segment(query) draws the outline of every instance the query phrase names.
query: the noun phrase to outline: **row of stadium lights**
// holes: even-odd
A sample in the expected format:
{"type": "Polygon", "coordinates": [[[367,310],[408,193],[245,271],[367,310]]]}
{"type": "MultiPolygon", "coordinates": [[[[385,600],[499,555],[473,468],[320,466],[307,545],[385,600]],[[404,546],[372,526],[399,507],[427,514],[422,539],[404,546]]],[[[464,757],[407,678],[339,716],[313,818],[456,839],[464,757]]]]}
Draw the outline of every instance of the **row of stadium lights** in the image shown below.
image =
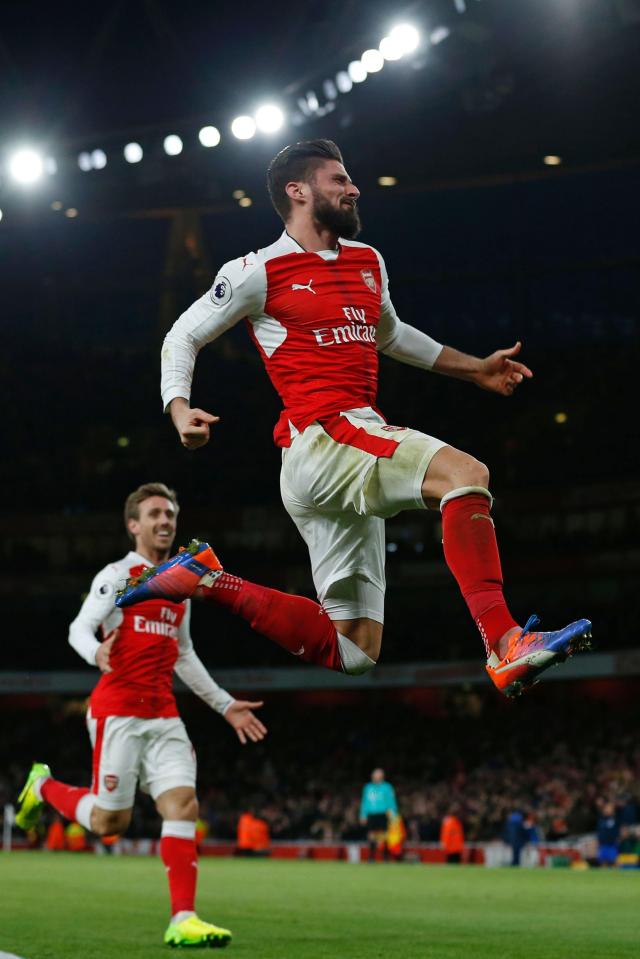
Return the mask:
{"type": "MultiPolygon", "coordinates": [[[[333,110],[339,94],[346,94],[357,84],[364,82],[369,75],[380,72],[386,61],[399,60],[418,49],[421,39],[418,30],[410,24],[399,24],[383,39],[378,48],[365,50],[360,59],[352,61],[345,70],[338,72],[335,77],[324,81],[322,89],[327,102],[321,104],[315,92],[311,91],[297,100],[297,108],[289,118],[295,127],[314,117],[322,117],[333,110]]],[[[237,140],[251,140],[257,133],[270,134],[278,132],[283,126],[286,118],[283,109],[276,104],[268,103],[259,107],[253,115],[237,116],[230,125],[231,132],[237,140]]],[[[28,186],[37,182],[45,174],[52,176],[57,173],[57,163],[53,157],[44,157],[34,149],[24,148],[14,153],[9,162],[9,171],[13,180],[22,185],[28,186]]],[[[104,149],[80,152],[77,161],[82,172],[99,171],[107,166],[108,158],[104,149]]],[[[204,126],[197,135],[202,147],[213,148],[220,144],[222,137],[216,126],[204,126]]],[[[165,137],[163,143],[164,152],[169,156],[176,156],[183,152],[184,144],[182,138],[173,132],[165,137]]],[[[144,157],[143,146],[136,141],[124,145],[123,154],[125,161],[131,164],[139,163],[144,157]]],[[[442,27],[431,32],[429,39],[432,44],[438,44],[450,34],[448,28],[442,27]]]]}

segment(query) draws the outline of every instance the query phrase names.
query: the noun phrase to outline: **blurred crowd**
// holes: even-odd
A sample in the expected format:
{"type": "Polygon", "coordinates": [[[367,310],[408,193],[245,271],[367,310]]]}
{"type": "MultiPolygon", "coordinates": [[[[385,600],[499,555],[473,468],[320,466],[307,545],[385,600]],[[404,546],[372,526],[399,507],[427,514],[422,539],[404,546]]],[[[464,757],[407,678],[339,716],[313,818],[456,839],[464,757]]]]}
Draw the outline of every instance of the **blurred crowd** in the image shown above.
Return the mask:
{"type": "MultiPolygon", "coordinates": [[[[617,839],[634,839],[633,827],[640,822],[640,747],[635,736],[639,715],[637,684],[602,680],[598,683],[550,683],[516,703],[504,701],[492,690],[480,688],[359,694],[272,694],[262,712],[270,733],[263,744],[240,747],[229,728],[197,701],[181,696],[181,708],[198,755],[201,814],[211,839],[235,840],[240,814],[250,811],[267,822],[272,840],[363,840],[367,834],[359,818],[360,792],[374,766],[381,765],[395,790],[409,841],[439,841],[443,817],[454,809],[463,824],[466,842],[504,839],[509,818],[517,812],[535,840],[559,841],[599,831],[601,818],[608,818],[617,839]]],[[[59,700],[32,712],[1,713],[0,805],[12,800],[33,757],[50,763],[57,777],[78,785],[90,782],[90,752],[79,703],[59,700]]],[[[158,820],[149,799],[140,797],[129,835],[149,837],[158,833],[158,820]]]]}

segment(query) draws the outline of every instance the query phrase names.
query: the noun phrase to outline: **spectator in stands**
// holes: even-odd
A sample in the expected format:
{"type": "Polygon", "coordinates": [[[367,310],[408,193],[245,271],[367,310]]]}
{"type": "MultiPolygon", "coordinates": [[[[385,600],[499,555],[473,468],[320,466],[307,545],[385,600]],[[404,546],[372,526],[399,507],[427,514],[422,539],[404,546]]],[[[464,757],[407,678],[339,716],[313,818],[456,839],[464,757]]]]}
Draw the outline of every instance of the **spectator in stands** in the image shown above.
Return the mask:
{"type": "Polygon", "coordinates": [[[458,805],[453,805],[449,809],[442,821],[440,833],[440,843],[445,853],[447,863],[461,863],[464,849],[464,831],[463,824],[459,816],[460,811],[458,805]]]}

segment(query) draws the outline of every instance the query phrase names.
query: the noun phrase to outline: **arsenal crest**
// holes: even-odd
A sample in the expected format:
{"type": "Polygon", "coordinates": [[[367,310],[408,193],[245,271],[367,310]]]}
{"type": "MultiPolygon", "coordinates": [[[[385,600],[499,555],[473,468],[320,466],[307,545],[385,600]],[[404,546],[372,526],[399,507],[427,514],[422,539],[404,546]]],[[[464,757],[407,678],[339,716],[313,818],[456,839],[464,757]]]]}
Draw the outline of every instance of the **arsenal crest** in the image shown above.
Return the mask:
{"type": "Polygon", "coordinates": [[[377,286],[375,278],[372,270],[366,269],[361,271],[361,276],[363,280],[366,285],[373,293],[377,293],[377,286]]]}
{"type": "Polygon", "coordinates": [[[119,776],[111,774],[106,774],[104,777],[104,784],[107,791],[111,792],[115,790],[119,783],[119,776]]]}

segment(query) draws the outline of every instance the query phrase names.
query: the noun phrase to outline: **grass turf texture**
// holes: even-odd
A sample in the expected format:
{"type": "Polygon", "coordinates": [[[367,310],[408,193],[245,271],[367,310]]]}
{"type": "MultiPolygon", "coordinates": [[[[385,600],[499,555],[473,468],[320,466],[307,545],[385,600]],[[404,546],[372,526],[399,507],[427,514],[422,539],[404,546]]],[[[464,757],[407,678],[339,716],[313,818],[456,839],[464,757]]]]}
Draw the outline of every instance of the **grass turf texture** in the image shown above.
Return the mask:
{"type": "MultiPolygon", "coordinates": [[[[223,955],[261,959],[321,959],[460,959],[574,959],[630,957],[637,954],[640,873],[611,871],[521,870],[414,865],[281,862],[201,859],[198,907],[201,918],[232,928],[234,939],[223,955]]],[[[132,958],[177,954],[161,942],[168,920],[168,900],[163,867],[156,858],[98,857],[86,855],[13,852],[0,855],[0,949],[28,959],[132,958]]]]}

